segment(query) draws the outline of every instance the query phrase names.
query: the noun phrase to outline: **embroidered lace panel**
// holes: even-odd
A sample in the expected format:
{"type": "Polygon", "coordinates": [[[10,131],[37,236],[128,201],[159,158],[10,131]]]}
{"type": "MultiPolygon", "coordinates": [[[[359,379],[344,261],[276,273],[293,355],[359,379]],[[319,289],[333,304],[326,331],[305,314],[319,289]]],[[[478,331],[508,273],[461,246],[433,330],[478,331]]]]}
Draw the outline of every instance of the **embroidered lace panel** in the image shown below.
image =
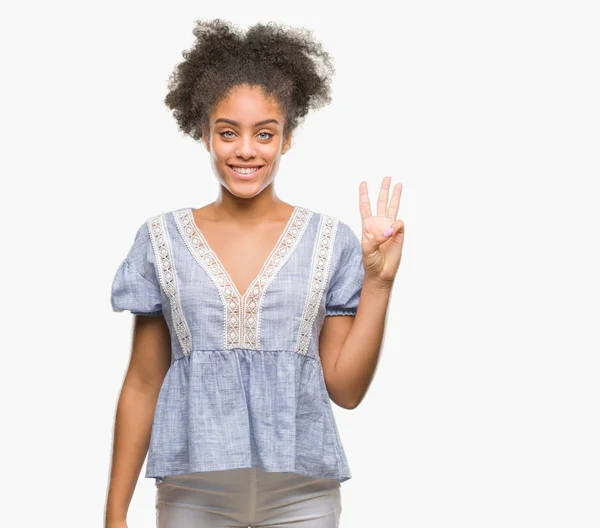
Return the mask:
{"type": "Polygon", "coordinates": [[[312,333],[313,324],[318,312],[324,290],[328,281],[333,245],[339,222],[337,219],[322,214],[318,230],[317,241],[313,256],[309,281],[309,290],[305,307],[303,312],[297,340],[296,352],[305,356],[308,350],[312,333]]]}
{"type": "Polygon", "coordinates": [[[169,298],[171,307],[171,312],[173,324],[180,345],[184,355],[188,355],[191,351],[191,337],[189,329],[183,316],[177,284],[177,280],[176,271],[173,265],[172,251],[169,236],[165,226],[164,213],[147,219],[147,224],[150,231],[151,239],[156,258],[159,281],[163,290],[169,298]]]}
{"type": "Polygon", "coordinates": [[[185,208],[174,214],[178,228],[190,250],[199,264],[203,267],[216,286],[222,299],[224,310],[224,348],[229,349],[234,348],[257,349],[260,342],[260,313],[266,289],[293,252],[304,232],[313,213],[307,209],[296,206],[277,243],[270,253],[257,277],[253,280],[244,294],[240,294],[228,273],[194,222],[192,208],[185,208]]]}

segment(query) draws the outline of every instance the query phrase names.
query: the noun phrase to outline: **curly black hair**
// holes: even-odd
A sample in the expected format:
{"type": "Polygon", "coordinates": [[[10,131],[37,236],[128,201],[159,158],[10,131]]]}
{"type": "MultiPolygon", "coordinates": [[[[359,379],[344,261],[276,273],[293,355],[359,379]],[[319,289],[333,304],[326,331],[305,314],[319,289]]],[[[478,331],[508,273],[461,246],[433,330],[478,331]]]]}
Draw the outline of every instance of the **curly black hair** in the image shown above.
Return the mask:
{"type": "Polygon", "coordinates": [[[313,37],[312,31],[305,28],[296,28],[273,22],[255,24],[244,32],[229,22],[221,19],[197,20],[193,32],[197,39],[192,48],[181,53],[185,61],[178,64],[169,78],[168,89],[164,102],[171,109],[181,131],[197,140],[201,140],[203,127],[208,131],[209,115],[216,105],[226,97],[233,87],[243,84],[262,87],[267,95],[276,97],[285,119],[284,136],[296,128],[311,108],[320,108],[331,102],[331,78],[335,70],[330,56],[313,37]]]}

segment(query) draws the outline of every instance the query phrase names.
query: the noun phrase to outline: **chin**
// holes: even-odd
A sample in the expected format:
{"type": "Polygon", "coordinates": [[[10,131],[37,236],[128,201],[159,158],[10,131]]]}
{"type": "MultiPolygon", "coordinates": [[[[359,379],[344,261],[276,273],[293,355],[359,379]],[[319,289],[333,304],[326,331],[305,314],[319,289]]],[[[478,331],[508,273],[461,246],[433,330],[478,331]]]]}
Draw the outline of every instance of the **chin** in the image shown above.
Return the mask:
{"type": "Polygon", "coordinates": [[[272,182],[274,178],[270,178],[271,174],[267,173],[269,179],[267,180],[263,177],[258,177],[257,179],[245,180],[247,181],[237,179],[229,173],[224,174],[220,172],[219,177],[220,183],[226,187],[232,194],[245,196],[258,194],[272,182]]]}
{"type": "Polygon", "coordinates": [[[240,182],[242,183],[229,180],[222,180],[221,182],[224,187],[227,188],[230,193],[238,197],[243,198],[250,198],[259,194],[266,187],[261,180],[261,182],[246,182],[248,183],[240,182]]]}

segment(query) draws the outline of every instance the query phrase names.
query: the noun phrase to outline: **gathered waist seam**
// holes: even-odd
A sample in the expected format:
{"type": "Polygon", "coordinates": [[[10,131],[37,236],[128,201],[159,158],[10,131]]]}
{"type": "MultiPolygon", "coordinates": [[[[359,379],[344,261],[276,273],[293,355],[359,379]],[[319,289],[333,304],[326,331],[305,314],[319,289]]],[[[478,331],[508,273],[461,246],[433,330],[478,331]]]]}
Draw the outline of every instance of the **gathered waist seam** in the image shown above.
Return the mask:
{"type": "Polygon", "coordinates": [[[259,350],[242,348],[236,347],[238,348],[220,349],[193,349],[187,354],[175,359],[173,362],[179,361],[185,358],[190,356],[193,352],[214,353],[221,353],[226,352],[233,353],[239,351],[257,353],[269,353],[273,352],[280,353],[292,353],[312,360],[320,363],[320,359],[315,356],[308,354],[299,354],[296,350],[286,349],[272,349],[268,350],[262,349],[259,350]]]}

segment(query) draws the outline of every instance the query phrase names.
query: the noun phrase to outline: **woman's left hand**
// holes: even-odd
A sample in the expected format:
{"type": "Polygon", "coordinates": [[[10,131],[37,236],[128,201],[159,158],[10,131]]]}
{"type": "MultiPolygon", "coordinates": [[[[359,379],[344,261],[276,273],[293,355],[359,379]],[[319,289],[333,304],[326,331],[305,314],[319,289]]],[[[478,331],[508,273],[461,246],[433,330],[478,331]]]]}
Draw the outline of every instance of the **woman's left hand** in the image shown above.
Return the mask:
{"type": "Polygon", "coordinates": [[[388,206],[389,191],[392,178],[388,176],[383,179],[377,203],[377,217],[372,214],[366,181],[361,182],[359,193],[359,204],[362,221],[362,233],[361,242],[363,254],[363,264],[365,271],[365,276],[380,282],[391,285],[395,279],[401,260],[404,237],[404,222],[397,217],[403,185],[399,183],[395,185],[390,203],[388,206]]]}

